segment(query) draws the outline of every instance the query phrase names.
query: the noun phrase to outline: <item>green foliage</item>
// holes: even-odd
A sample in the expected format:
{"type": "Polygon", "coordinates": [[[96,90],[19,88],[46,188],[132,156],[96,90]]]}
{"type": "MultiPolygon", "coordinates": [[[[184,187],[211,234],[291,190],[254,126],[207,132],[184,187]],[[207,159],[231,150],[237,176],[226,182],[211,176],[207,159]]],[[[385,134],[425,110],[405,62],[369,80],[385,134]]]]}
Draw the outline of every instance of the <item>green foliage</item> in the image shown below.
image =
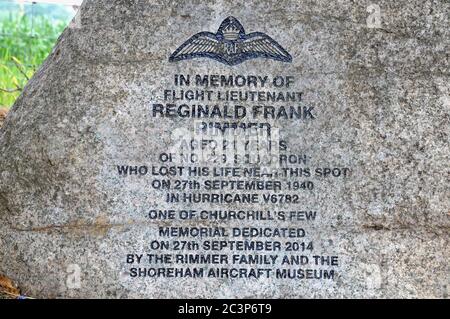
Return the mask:
{"type": "Polygon", "coordinates": [[[68,21],[60,20],[56,21],[51,18],[42,15],[36,16],[31,20],[31,16],[17,12],[13,13],[11,12],[7,15],[3,13],[0,17],[0,107],[11,107],[28,80],[49,54],[57,39],[64,29],[68,21]]]}

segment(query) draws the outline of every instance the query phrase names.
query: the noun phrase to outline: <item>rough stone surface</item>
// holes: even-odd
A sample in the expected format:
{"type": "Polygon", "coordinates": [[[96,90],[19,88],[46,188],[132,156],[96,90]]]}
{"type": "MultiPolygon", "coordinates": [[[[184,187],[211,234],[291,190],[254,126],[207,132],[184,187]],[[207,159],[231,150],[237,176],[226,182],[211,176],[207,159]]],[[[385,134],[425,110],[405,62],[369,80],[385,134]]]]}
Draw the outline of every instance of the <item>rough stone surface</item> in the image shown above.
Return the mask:
{"type": "MultiPolygon", "coordinates": [[[[291,298],[345,297],[382,298],[448,298],[449,288],[449,92],[449,1],[374,1],[381,10],[381,25],[372,27],[372,1],[199,1],[85,1],[74,24],[63,33],[50,56],[26,87],[0,131],[0,273],[14,280],[26,295],[37,297],[64,298],[83,297],[95,298],[260,297],[291,298]],[[278,177],[284,183],[297,180],[314,182],[314,190],[282,191],[300,197],[298,204],[189,204],[164,202],[167,191],[152,188],[153,175],[119,177],[117,165],[165,166],[158,157],[173,145],[171,133],[177,128],[189,128],[195,120],[191,118],[161,118],[152,116],[152,104],[163,102],[164,89],[181,89],[173,85],[175,74],[294,76],[293,91],[303,92],[301,105],[314,107],[314,120],[275,120],[271,122],[288,146],[287,154],[307,155],[307,163],[291,168],[350,168],[347,177],[278,177]],[[151,240],[175,241],[180,238],[159,237],[158,227],[236,227],[303,228],[306,233],[304,238],[294,238],[294,242],[313,242],[315,250],[300,252],[256,252],[260,255],[283,255],[338,256],[338,265],[271,266],[263,265],[211,265],[207,267],[323,269],[336,271],[334,279],[225,278],[132,278],[126,254],[175,253],[209,253],[201,250],[165,251],[151,249],[151,240]],[[290,53],[293,63],[258,58],[231,67],[208,58],[169,62],[169,56],[185,41],[200,31],[215,32],[227,16],[237,17],[248,33],[256,31],[267,33],[290,53]],[[317,211],[317,218],[312,221],[278,221],[150,220],[147,215],[150,209],[207,210],[317,211]]],[[[169,178],[203,182],[211,177],[174,176],[169,178]]],[[[188,241],[225,240],[217,238],[181,238],[188,241]]],[[[142,267],[188,267],[142,263],[142,267]]],[[[266,241],[279,240],[284,243],[293,239],[255,238],[266,241]]],[[[227,255],[256,253],[224,251],[227,255]]],[[[204,189],[186,192],[212,193],[204,189]]],[[[256,103],[240,103],[250,108],[256,103]]],[[[214,119],[215,123],[234,120],[214,119]]],[[[262,190],[258,195],[274,193],[262,190]]]]}
{"type": "Polygon", "coordinates": [[[7,113],[7,109],[1,108],[0,109],[0,127],[2,126],[6,118],[7,113]]]}

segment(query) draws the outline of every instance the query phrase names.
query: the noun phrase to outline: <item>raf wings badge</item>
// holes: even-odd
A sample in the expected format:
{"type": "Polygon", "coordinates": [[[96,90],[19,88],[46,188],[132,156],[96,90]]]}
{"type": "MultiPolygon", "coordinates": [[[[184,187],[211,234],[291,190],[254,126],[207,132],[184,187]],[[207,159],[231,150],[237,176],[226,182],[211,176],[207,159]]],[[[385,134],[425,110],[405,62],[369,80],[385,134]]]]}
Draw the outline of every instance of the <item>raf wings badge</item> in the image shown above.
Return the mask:
{"type": "Polygon", "coordinates": [[[215,34],[210,32],[201,32],[196,34],[184,43],[170,56],[169,61],[174,62],[201,57],[213,59],[228,65],[236,65],[250,59],[261,58],[266,58],[286,62],[291,62],[292,58],[290,54],[272,38],[261,32],[257,32],[246,34],[242,25],[235,17],[229,17],[224,20],[215,34]]]}

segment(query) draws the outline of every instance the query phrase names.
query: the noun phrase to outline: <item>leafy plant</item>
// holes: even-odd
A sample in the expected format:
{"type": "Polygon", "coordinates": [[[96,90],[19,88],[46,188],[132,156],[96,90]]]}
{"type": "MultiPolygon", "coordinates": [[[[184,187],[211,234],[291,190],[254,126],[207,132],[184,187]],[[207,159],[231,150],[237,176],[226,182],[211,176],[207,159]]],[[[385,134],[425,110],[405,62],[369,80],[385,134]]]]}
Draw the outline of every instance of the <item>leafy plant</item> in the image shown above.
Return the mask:
{"type": "Polygon", "coordinates": [[[17,12],[13,13],[0,15],[0,107],[10,107],[17,98],[27,82],[49,54],[57,39],[64,29],[68,21],[57,21],[45,16],[36,16],[32,19],[30,16],[17,12]]]}

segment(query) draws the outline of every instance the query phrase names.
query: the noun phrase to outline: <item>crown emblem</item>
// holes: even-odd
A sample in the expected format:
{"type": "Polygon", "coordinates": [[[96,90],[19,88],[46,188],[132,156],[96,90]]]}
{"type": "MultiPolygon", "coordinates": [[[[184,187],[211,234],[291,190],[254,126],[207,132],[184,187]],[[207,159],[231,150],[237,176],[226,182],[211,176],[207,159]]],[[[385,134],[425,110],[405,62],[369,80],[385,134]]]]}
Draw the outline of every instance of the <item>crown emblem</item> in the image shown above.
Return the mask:
{"type": "Polygon", "coordinates": [[[233,41],[238,39],[239,37],[240,30],[233,24],[229,24],[223,31],[224,39],[226,40],[233,41]]]}

